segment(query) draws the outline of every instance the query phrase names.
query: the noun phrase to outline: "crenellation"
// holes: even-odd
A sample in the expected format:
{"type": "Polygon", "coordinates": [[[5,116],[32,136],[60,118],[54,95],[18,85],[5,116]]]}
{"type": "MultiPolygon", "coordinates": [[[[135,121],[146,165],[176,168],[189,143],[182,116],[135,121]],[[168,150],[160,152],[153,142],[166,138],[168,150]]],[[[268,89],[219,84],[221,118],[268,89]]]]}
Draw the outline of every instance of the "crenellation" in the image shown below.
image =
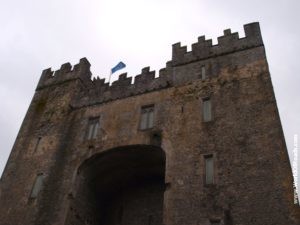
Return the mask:
{"type": "Polygon", "coordinates": [[[167,72],[167,69],[165,68],[163,68],[159,70],[159,77],[165,76],[167,72]]]}
{"type": "Polygon", "coordinates": [[[166,79],[170,73],[169,69],[167,68],[163,68],[159,70],[159,78],[166,79]]]}
{"type": "Polygon", "coordinates": [[[187,46],[181,46],[180,42],[173,44],[172,49],[172,59],[166,63],[166,67],[159,70],[159,76],[155,79],[155,71],[150,70],[150,67],[144,67],[139,74],[134,77],[127,77],[127,73],[120,74],[118,79],[111,84],[105,83],[105,79],[95,78],[91,80],[90,63],[86,58],[82,58],[79,63],[75,65],[73,71],[70,63],[63,64],[59,70],[55,71],[55,75],[50,69],[45,70],[42,75],[38,88],[42,88],[65,81],[75,79],[83,80],[84,86],[88,90],[81,93],[80,101],[73,104],[78,105],[94,104],[96,102],[100,103],[130,96],[137,95],[173,86],[181,85],[201,78],[201,74],[197,73],[189,73],[185,72],[185,68],[193,67],[192,63],[199,62],[195,68],[198,71],[200,67],[205,65],[207,72],[207,76],[212,77],[219,73],[222,67],[226,67],[230,60],[220,61],[217,57],[227,54],[231,54],[241,50],[263,45],[261,37],[258,23],[252,23],[244,26],[246,37],[240,38],[237,32],[232,33],[230,29],[226,29],[223,36],[218,37],[218,45],[213,45],[211,39],[206,40],[205,36],[199,36],[197,43],[192,43],[192,50],[187,52],[187,46]],[[181,69],[179,66],[189,64],[181,69]]]}
{"type": "Polygon", "coordinates": [[[214,49],[216,49],[215,55],[220,55],[224,53],[225,52],[230,52],[238,50],[240,47],[239,39],[239,35],[237,32],[233,33],[232,34],[230,29],[226,29],[228,30],[224,30],[224,36],[222,36],[218,37],[218,47],[214,49]]]}
{"type": "Polygon", "coordinates": [[[228,36],[231,35],[231,29],[226,29],[223,31],[224,35],[224,36],[228,36]]]}
{"type": "Polygon", "coordinates": [[[85,58],[81,58],[79,64],[75,65],[74,68],[74,70],[76,66],[76,70],[80,71],[82,73],[89,73],[90,71],[90,67],[91,65],[88,60],[84,57],[85,58]]]}
{"type": "Polygon", "coordinates": [[[37,88],[41,87],[45,82],[52,78],[54,73],[51,69],[52,68],[50,68],[43,70],[43,71],[41,75],[40,79],[38,83],[37,88]]]}
{"type": "Polygon", "coordinates": [[[239,34],[237,32],[231,33],[231,30],[229,29],[224,30],[224,36],[218,37],[218,44],[214,45],[212,44],[212,40],[205,40],[205,36],[200,36],[197,43],[192,44],[192,51],[187,53],[186,49],[186,45],[182,47],[180,43],[173,44],[173,49],[172,56],[173,66],[177,66],[185,64],[190,63],[197,60],[201,60],[226,54],[228,54],[237,51],[244,50],[248,48],[258,47],[263,45],[259,24],[260,23],[252,23],[244,25],[245,34],[245,38],[239,38],[239,34]]]}
{"type": "Polygon", "coordinates": [[[155,79],[155,71],[150,71],[150,67],[146,67],[142,69],[141,74],[140,74],[136,76],[135,75],[134,84],[137,86],[141,85],[145,85],[150,82],[154,79],[155,79]]]}
{"type": "Polygon", "coordinates": [[[123,87],[131,85],[132,79],[132,77],[127,77],[127,73],[122,73],[121,75],[120,73],[118,80],[117,80],[113,82],[111,87],[113,88],[116,87],[123,87]]]}
{"type": "Polygon", "coordinates": [[[218,38],[218,45],[223,47],[227,47],[230,48],[232,44],[233,45],[236,45],[238,42],[239,38],[239,34],[237,32],[233,33],[232,34],[230,29],[226,29],[228,30],[224,30],[224,35],[219,37],[218,38]]]}
{"type": "Polygon", "coordinates": [[[62,64],[60,69],[61,73],[66,73],[71,72],[72,68],[72,65],[68,62],[69,63],[62,64]]]}
{"type": "Polygon", "coordinates": [[[127,73],[124,73],[119,76],[118,80],[114,81],[110,86],[109,83],[105,83],[105,79],[94,78],[91,86],[86,85],[86,91],[82,91],[76,100],[72,102],[72,108],[79,108],[83,106],[90,105],[99,104],[117,99],[125,98],[131,96],[138,95],[149,92],[157,90],[164,88],[170,87],[172,83],[172,78],[170,68],[165,68],[161,69],[159,77],[155,78],[155,71],[151,71],[149,66],[142,69],[141,74],[137,75],[134,79],[134,83],[131,83],[133,77],[127,77],[127,73]]]}
{"type": "Polygon", "coordinates": [[[206,58],[208,54],[209,56],[212,49],[212,40],[210,39],[206,40],[205,37],[206,36],[200,36],[197,43],[192,44],[192,52],[195,57],[199,59],[206,58]]]}
{"type": "Polygon", "coordinates": [[[201,35],[203,36],[199,36],[198,39],[198,43],[201,43],[206,41],[205,35],[201,35]]]}
{"type": "Polygon", "coordinates": [[[54,73],[50,68],[43,71],[38,87],[20,130],[0,183],[0,215],[0,223],[4,225],[77,225],[81,224],[98,225],[140,224],[157,225],[207,224],[232,225],[264,225],[268,224],[285,225],[300,225],[300,208],[295,203],[292,172],[285,143],[266,57],[260,34],[258,24],[245,25],[246,37],[241,38],[227,28],[216,46],[202,35],[188,53],[179,43],[174,45],[173,60],[166,63],[166,67],[159,70],[159,77],[148,67],[144,67],[135,78],[123,73],[111,84],[98,76],[91,79],[90,63],[84,58],[72,68],[71,63],[65,63],[54,73]]]}
{"type": "Polygon", "coordinates": [[[130,88],[131,85],[132,87],[131,81],[132,83],[132,77],[127,77],[127,73],[120,74],[118,80],[114,81],[110,87],[108,89],[109,94],[107,95],[107,99],[115,99],[122,98],[128,95],[127,94],[127,93],[130,88]]]}
{"type": "Polygon", "coordinates": [[[169,69],[167,68],[172,68],[173,64],[171,60],[167,62],[166,63],[166,68],[169,69]]]}
{"type": "Polygon", "coordinates": [[[144,67],[141,72],[143,73],[141,74],[148,74],[150,71],[150,67],[148,66],[149,67],[144,67]]]}
{"type": "Polygon", "coordinates": [[[165,68],[160,69],[159,71],[159,75],[157,79],[156,79],[159,84],[158,85],[161,89],[161,87],[165,87],[169,86],[173,83],[172,80],[173,80],[172,75],[172,67],[171,67],[167,65],[167,67],[165,68]]]}
{"type": "Polygon", "coordinates": [[[68,61],[68,63],[62,64],[60,68],[60,69],[55,71],[53,76],[54,78],[54,80],[59,81],[61,81],[65,79],[66,75],[67,74],[73,71],[71,71],[72,67],[71,65],[68,61]]]}
{"type": "Polygon", "coordinates": [[[105,85],[106,84],[107,86],[108,83],[105,83],[105,78],[101,79],[99,78],[101,77],[97,77],[93,79],[93,82],[96,87],[100,87],[105,85]]]}
{"type": "Polygon", "coordinates": [[[173,66],[175,63],[175,65],[183,61],[184,61],[184,56],[187,52],[187,47],[185,46],[181,46],[181,43],[179,42],[174,44],[173,43],[172,50],[172,58],[173,66]]]}
{"type": "Polygon", "coordinates": [[[254,44],[254,43],[258,44],[262,44],[262,38],[259,24],[257,21],[256,23],[252,23],[244,25],[244,29],[246,37],[246,38],[254,44]]]}
{"type": "Polygon", "coordinates": [[[108,90],[109,86],[109,83],[105,83],[105,79],[101,79],[98,77],[96,78],[94,78],[92,84],[91,89],[94,90],[94,95],[96,96],[103,95],[104,92],[108,90]]]}
{"type": "Polygon", "coordinates": [[[72,71],[72,66],[69,62],[61,65],[60,69],[53,72],[51,68],[44,70],[42,74],[39,82],[37,88],[37,90],[51,86],[56,85],[63,82],[72,80],[77,79],[86,80],[84,81],[91,80],[90,64],[86,58],[82,58],[78,64],[74,65],[74,67],[72,71]]]}

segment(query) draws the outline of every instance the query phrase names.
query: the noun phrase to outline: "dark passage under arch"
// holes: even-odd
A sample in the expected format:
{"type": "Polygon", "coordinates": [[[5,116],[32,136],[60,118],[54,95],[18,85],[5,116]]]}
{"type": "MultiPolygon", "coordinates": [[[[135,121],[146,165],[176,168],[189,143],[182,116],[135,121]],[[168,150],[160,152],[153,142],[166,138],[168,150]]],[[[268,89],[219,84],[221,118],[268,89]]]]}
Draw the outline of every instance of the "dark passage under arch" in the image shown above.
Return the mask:
{"type": "Polygon", "coordinates": [[[165,186],[164,184],[165,170],[165,153],[161,148],[147,145],[136,145],[115,148],[93,156],[87,160],[80,166],[76,183],[74,198],[71,204],[66,224],[79,225],[79,224],[102,225],[161,225],[163,218],[163,198],[165,186]]]}

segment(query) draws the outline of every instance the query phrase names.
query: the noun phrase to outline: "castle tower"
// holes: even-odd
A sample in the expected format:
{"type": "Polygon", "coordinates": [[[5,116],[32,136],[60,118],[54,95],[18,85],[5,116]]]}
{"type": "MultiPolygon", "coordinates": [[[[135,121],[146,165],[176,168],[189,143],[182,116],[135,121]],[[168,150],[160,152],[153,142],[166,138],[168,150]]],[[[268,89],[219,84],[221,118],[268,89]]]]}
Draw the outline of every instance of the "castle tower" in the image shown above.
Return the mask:
{"type": "Polygon", "coordinates": [[[179,43],[173,45],[172,58],[155,78],[155,72],[146,67],[133,80],[124,73],[111,85],[100,79],[91,80],[90,64],[84,57],[74,68],[68,63],[62,65],[59,71],[52,72],[50,68],[43,71],[35,93],[16,140],[0,182],[0,225],[200,225],[296,225],[300,224],[300,207],[294,204],[294,199],[292,174],[268,67],[265,51],[258,22],[244,25],[246,37],[242,38],[228,30],[224,30],[224,36],[218,38],[218,44],[214,45],[203,36],[198,38],[198,42],[193,44],[190,52],[179,43]]]}

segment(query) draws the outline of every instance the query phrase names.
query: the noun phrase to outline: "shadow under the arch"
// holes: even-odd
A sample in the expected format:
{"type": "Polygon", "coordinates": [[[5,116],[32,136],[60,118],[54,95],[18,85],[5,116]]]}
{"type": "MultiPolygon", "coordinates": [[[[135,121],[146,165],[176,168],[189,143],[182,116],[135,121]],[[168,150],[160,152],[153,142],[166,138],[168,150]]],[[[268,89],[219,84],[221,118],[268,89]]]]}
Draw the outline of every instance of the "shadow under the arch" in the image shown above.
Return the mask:
{"type": "Polygon", "coordinates": [[[73,201],[71,203],[66,223],[75,225],[79,224],[102,225],[136,225],[140,224],[155,225],[161,225],[163,220],[163,199],[165,187],[164,176],[165,178],[165,153],[160,147],[147,145],[135,145],[129,146],[118,147],[95,155],[84,161],[79,168],[74,190],[75,192],[73,201]]]}

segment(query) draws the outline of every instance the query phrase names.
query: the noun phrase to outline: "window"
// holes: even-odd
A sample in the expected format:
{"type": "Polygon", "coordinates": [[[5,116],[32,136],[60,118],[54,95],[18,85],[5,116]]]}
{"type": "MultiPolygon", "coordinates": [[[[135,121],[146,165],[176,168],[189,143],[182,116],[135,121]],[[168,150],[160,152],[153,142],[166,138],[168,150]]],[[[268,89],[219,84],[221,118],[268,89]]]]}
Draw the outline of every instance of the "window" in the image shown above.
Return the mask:
{"type": "Polygon", "coordinates": [[[220,225],[221,224],[221,220],[219,219],[211,219],[210,222],[211,225],[220,225]]]}
{"type": "Polygon", "coordinates": [[[41,137],[38,137],[34,150],[34,153],[37,152],[41,141],[41,137]]]}
{"type": "Polygon", "coordinates": [[[203,100],[203,121],[206,122],[207,122],[212,120],[211,109],[211,102],[210,98],[206,98],[204,99],[203,100]]]}
{"type": "Polygon", "coordinates": [[[44,175],[45,174],[41,173],[37,175],[36,179],[31,192],[30,198],[37,198],[37,197],[39,193],[42,188],[44,180],[44,175]]]}
{"type": "Polygon", "coordinates": [[[222,221],[218,220],[210,220],[210,224],[213,225],[220,225],[220,222],[222,221]]]}
{"type": "Polygon", "coordinates": [[[206,79],[206,71],[205,66],[202,66],[201,69],[201,79],[204,80],[206,79]]]}
{"type": "Polygon", "coordinates": [[[150,215],[148,217],[148,225],[153,225],[153,217],[154,216],[150,215]]]}
{"type": "Polygon", "coordinates": [[[149,105],[151,106],[143,106],[141,109],[141,114],[140,125],[140,129],[143,130],[148,129],[153,127],[154,121],[154,105],[149,105]]]}
{"type": "Polygon", "coordinates": [[[213,184],[214,182],[214,162],[213,155],[206,155],[205,157],[204,155],[205,163],[205,184],[213,184]]]}
{"type": "Polygon", "coordinates": [[[94,117],[96,118],[90,118],[88,123],[88,127],[86,135],[86,139],[88,140],[95,139],[97,136],[98,131],[99,127],[99,117],[94,117]]]}

